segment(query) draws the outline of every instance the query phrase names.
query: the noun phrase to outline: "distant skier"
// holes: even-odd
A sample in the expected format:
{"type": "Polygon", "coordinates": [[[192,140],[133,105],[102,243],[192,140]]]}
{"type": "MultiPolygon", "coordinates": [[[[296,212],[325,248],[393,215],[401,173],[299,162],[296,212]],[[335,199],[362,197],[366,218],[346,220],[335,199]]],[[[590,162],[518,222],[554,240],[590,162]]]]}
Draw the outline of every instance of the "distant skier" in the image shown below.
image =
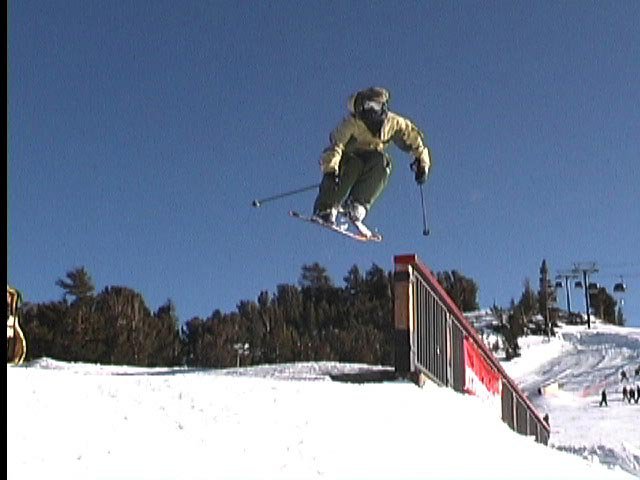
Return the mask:
{"type": "Polygon", "coordinates": [[[402,150],[413,154],[414,160],[411,165],[415,175],[415,181],[421,186],[426,180],[431,164],[430,154],[422,133],[411,121],[388,110],[389,92],[385,88],[372,87],[355,93],[349,100],[350,113],[330,135],[330,146],[323,151],[320,162],[323,176],[313,208],[314,217],[326,223],[335,224],[338,213],[344,212],[349,220],[361,231],[362,222],[374,203],[386,186],[392,168],[391,157],[384,151],[391,141],[402,150]]]}
{"type": "Polygon", "coordinates": [[[636,386],[636,392],[635,403],[637,404],[640,400],[640,384],[636,386]]]}
{"type": "Polygon", "coordinates": [[[623,402],[629,398],[627,386],[625,385],[622,390],[623,398],[622,397],[623,402]]]}
{"type": "Polygon", "coordinates": [[[606,389],[603,389],[601,393],[601,399],[599,405],[601,408],[604,404],[604,406],[608,406],[607,400],[606,389]]]}
{"type": "Polygon", "coordinates": [[[636,390],[632,387],[629,389],[628,396],[628,400],[630,405],[632,402],[637,403],[637,401],[635,397],[636,390]]]}
{"type": "Polygon", "coordinates": [[[625,370],[622,370],[620,374],[621,380],[621,382],[628,382],[628,378],[625,370]]]}

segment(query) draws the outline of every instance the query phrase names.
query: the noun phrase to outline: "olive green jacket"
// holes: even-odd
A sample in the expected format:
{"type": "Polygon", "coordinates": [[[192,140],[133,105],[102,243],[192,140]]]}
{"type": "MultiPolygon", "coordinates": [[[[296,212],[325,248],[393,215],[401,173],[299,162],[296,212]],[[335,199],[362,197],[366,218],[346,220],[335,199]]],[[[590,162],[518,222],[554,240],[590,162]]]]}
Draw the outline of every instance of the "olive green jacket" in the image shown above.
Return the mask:
{"type": "Polygon", "coordinates": [[[344,118],[340,125],[331,133],[330,138],[331,145],[324,150],[320,162],[323,173],[335,173],[339,172],[340,162],[344,152],[370,151],[374,150],[383,152],[391,141],[402,150],[411,153],[425,168],[428,173],[431,163],[429,151],[425,144],[423,134],[411,121],[390,111],[381,129],[380,138],[371,133],[364,123],[354,115],[350,115],[344,118]]]}

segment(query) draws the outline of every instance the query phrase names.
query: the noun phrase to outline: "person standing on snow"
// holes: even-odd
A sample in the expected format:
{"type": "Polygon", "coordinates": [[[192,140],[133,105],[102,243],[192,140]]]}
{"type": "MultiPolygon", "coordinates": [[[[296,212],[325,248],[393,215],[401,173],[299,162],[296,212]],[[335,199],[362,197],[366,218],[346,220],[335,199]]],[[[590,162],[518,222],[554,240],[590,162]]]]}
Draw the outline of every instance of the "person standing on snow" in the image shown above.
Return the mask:
{"type": "Polygon", "coordinates": [[[344,212],[349,220],[358,228],[373,205],[386,186],[392,168],[391,157],[384,151],[391,141],[402,150],[411,154],[415,158],[411,165],[415,175],[415,180],[420,186],[425,182],[431,165],[429,149],[425,144],[422,132],[409,120],[388,110],[389,94],[388,90],[378,87],[371,87],[353,94],[349,101],[350,113],[330,135],[330,146],[324,150],[320,162],[323,176],[313,208],[314,217],[328,224],[335,224],[338,213],[344,212]]]}
{"type": "Polygon", "coordinates": [[[606,391],[604,388],[601,393],[601,399],[599,405],[601,408],[604,404],[604,406],[608,406],[607,399],[606,391]]]}

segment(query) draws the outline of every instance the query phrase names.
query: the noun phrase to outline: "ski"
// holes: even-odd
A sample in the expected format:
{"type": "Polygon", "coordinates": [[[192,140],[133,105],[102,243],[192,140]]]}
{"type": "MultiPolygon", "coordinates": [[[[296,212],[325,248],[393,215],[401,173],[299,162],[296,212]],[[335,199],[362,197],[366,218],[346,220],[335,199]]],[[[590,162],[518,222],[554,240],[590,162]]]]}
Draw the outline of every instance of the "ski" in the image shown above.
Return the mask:
{"type": "Polygon", "coordinates": [[[358,241],[365,242],[382,242],[382,237],[379,233],[371,232],[361,221],[357,228],[362,231],[357,233],[349,230],[347,224],[343,226],[333,225],[323,222],[319,219],[302,214],[296,211],[289,211],[290,216],[322,227],[358,241]],[[369,232],[369,234],[361,233],[363,232],[369,232]]]}

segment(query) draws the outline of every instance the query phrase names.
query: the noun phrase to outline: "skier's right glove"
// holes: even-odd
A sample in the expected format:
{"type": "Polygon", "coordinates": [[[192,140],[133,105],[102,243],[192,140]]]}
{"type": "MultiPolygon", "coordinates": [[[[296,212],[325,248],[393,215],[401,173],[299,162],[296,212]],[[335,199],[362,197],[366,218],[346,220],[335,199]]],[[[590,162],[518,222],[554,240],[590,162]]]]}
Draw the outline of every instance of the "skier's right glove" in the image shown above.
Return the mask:
{"type": "Polygon", "coordinates": [[[411,163],[411,168],[415,175],[415,180],[418,185],[421,185],[425,183],[427,178],[427,171],[418,158],[417,158],[411,163]]]}
{"type": "Polygon", "coordinates": [[[339,174],[336,172],[329,172],[324,175],[325,179],[324,180],[327,184],[327,185],[331,186],[336,190],[338,189],[340,181],[339,174]]]}

